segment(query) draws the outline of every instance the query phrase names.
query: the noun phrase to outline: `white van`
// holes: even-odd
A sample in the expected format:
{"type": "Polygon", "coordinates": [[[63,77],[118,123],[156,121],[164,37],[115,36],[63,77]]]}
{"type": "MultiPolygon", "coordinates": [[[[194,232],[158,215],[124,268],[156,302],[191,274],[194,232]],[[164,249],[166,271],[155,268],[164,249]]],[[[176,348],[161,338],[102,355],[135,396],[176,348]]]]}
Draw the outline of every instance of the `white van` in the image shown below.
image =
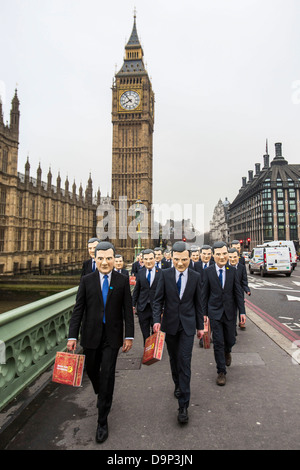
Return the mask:
{"type": "Polygon", "coordinates": [[[290,276],[292,271],[292,258],[290,248],[287,246],[268,246],[260,245],[252,250],[249,262],[249,271],[251,275],[255,272],[259,272],[263,276],[267,273],[282,273],[286,275],[286,276],[290,276]]]}
{"type": "Polygon", "coordinates": [[[294,242],[289,240],[282,240],[276,241],[265,242],[263,245],[264,246],[288,246],[290,249],[292,257],[292,264],[294,270],[297,265],[297,255],[295,247],[294,242]]]}

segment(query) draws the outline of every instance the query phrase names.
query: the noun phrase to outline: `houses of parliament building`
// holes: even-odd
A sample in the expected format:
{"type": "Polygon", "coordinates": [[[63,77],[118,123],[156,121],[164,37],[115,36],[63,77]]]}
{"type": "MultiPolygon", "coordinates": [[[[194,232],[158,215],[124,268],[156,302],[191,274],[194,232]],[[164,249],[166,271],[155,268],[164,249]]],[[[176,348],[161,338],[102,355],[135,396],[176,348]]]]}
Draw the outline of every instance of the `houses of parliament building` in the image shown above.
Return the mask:
{"type": "Polygon", "coordinates": [[[19,101],[16,91],[12,101],[9,124],[4,125],[2,106],[0,101],[0,275],[9,275],[29,273],[44,274],[64,269],[80,268],[83,260],[87,258],[87,241],[95,232],[96,207],[100,202],[100,189],[94,198],[91,176],[88,181],[85,192],[80,184],[78,194],[75,181],[70,189],[68,178],[62,187],[59,173],[54,186],[50,168],[47,177],[47,182],[42,181],[42,171],[40,164],[36,171],[36,177],[30,176],[30,164],[28,158],[25,166],[24,173],[19,173],[17,168],[18,164],[19,124],[20,120],[19,101]]]}

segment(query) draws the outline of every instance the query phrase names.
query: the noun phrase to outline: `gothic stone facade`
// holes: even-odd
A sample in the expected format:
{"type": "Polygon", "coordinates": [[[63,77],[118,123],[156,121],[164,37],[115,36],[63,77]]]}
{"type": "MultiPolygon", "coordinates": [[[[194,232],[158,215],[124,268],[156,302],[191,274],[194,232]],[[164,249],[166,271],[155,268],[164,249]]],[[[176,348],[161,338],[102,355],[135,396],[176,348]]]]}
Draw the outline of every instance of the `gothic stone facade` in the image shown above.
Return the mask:
{"type": "Polygon", "coordinates": [[[226,197],[224,203],[220,198],[214,209],[212,220],[210,222],[210,240],[212,244],[218,241],[223,241],[227,243],[229,242],[229,234],[228,219],[229,221],[228,212],[229,207],[230,203],[226,197]]]}
{"type": "Polygon", "coordinates": [[[62,189],[60,175],[57,176],[56,186],[52,185],[52,175],[50,169],[47,178],[47,183],[42,181],[42,171],[39,165],[35,179],[31,177],[29,159],[25,165],[25,174],[17,172],[18,160],[19,126],[20,115],[19,108],[19,100],[16,92],[12,102],[10,121],[10,125],[4,125],[2,107],[0,101],[0,275],[9,275],[27,273],[38,273],[42,274],[59,270],[66,270],[80,268],[83,261],[88,257],[87,242],[89,238],[95,235],[96,223],[96,208],[100,201],[100,190],[94,199],[91,176],[84,195],[81,184],[77,195],[75,181],[72,188],[69,192],[69,182],[66,180],[62,189]]]}

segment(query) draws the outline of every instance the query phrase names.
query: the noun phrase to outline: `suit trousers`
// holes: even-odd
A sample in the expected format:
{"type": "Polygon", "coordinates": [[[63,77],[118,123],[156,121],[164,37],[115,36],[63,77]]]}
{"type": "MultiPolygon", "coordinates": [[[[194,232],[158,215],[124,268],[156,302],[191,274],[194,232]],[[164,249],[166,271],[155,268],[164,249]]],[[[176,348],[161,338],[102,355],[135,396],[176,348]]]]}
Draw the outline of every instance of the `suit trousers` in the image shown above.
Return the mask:
{"type": "Polygon", "coordinates": [[[234,345],[236,340],[235,336],[236,328],[236,315],[232,320],[228,320],[224,312],[220,320],[210,318],[210,321],[213,337],[214,356],[216,362],[217,372],[220,373],[222,372],[226,374],[225,353],[229,353],[234,345]]]}
{"type": "Polygon", "coordinates": [[[98,396],[97,406],[98,408],[98,422],[101,426],[107,423],[107,418],[111,408],[113,396],[115,379],[115,371],[119,348],[112,348],[108,343],[104,324],[103,326],[103,331],[100,346],[96,349],[84,349],[86,368],[87,374],[92,383],[95,392],[98,396]]]}
{"type": "Polygon", "coordinates": [[[180,407],[189,406],[190,396],[191,363],[193,345],[194,343],[194,335],[187,335],[181,326],[175,335],[166,334],[166,341],[169,357],[172,376],[175,386],[180,388],[181,395],[178,401],[180,407]]]}
{"type": "Polygon", "coordinates": [[[139,323],[143,337],[144,341],[144,346],[146,340],[152,333],[153,322],[152,311],[150,304],[147,304],[146,308],[142,311],[138,311],[138,315],[139,323]]]}

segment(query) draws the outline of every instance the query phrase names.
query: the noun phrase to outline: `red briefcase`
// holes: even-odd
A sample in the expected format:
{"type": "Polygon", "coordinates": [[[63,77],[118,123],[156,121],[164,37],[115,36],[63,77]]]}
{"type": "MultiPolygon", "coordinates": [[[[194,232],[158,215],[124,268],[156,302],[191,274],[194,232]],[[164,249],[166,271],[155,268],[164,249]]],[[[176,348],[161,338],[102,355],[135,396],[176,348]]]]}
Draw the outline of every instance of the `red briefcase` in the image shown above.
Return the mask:
{"type": "Polygon", "coordinates": [[[204,349],[209,349],[210,347],[210,343],[211,331],[209,319],[207,317],[207,321],[205,322],[204,323],[204,328],[203,345],[204,349]]]}
{"type": "Polygon", "coordinates": [[[161,331],[158,331],[158,332],[152,335],[146,339],[145,344],[143,358],[142,363],[146,365],[150,365],[162,359],[164,345],[165,339],[165,333],[161,331]]]}
{"type": "Polygon", "coordinates": [[[77,387],[81,386],[83,373],[85,359],[84,355],[62,352],[57,352],[52,377],[52,381],[77,387]]]}

